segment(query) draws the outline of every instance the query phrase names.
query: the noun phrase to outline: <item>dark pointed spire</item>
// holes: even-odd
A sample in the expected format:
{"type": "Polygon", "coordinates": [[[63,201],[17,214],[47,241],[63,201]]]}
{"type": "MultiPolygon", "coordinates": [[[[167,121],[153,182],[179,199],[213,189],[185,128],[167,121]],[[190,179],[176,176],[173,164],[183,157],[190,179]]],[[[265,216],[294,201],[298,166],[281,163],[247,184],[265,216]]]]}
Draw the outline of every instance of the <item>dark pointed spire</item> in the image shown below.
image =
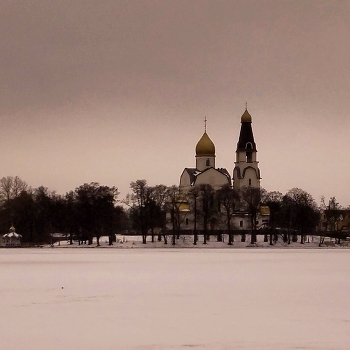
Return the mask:
{"type": "Polygon", "coordinates": [[[241,118],[241,128],[240,133],[239,140],[237,144],[237,152],[240,151],[257,151],[256,149],[256,145],[254,141],[254,138],[251,124],[252,120],[251,116],[246,108],[241,118]]]}

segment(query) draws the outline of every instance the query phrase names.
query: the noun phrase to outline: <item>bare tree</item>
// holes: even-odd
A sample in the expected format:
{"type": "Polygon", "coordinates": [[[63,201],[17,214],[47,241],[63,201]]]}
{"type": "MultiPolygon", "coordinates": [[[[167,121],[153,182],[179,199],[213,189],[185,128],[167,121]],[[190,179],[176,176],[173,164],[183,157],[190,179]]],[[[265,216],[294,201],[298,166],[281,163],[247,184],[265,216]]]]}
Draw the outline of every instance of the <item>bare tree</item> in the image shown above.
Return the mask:
{"type": "Polygon", "coordinates": [[[130,186],[132,193],[127,195],[123,203],[129,206],[132,220],[133,224],[136,229],[140,230],[142,237],[142,243],[146,244],[147,233],[149,226],[149,218],[147,214],[149,201],[149,188],[146,180],[136,180],[135,182],[131,182],[130,186]]]}
{"type": "Polygon", "coordinates": [[[301,244],[304,244],[305,232],[314,230],[318,222],[319,218],[319,214],[318,209],[316,203],[314,199],[310,194],[303,190],[299,188],[293,188],[287,192],[287,193],[284,197],[284,201],[289,207],[290,223],[290,227],[294,229],[301,237],[301,244]]]}
{"type": "Polygon", "coordinates": [[[9,176],[0,178],[0,202],[7,211],[8,216],[11,222],[13,223],[14,218],[16,210],[17,201],[14,200],[19,197],[22,192],[27,191],[29,192],[30,189],[27,183],[19,178],[18,176],[12,177],[14,176],[9,176]]]}
{"type": "Polygon", "coordinates": [[[109,243],[111,244],[113,237],[113,223],[115,206],[114,205],[117,199],[119,193],[116,187],[103,186],[95,182],[90,183],[86,183],[76,188],[74,194],[74,200],[76,204],[76,219],[78,219],[80,227],[82,231],[82,236],[87,236],[89,246],[93,241],[93,237],[96,237],[98,247],[100,245],[99,241],[101,236],[108,234],[109,238],[109,243]]]}
{"type": "Polygon", "coordinates": [[[2,177],[0,180],[0,197],[2,202],[9,202],[12,196],[12,192],[13,178],[12,176],[8,176],[6,177],[2,177]]]}
{"type": "Polygon", "coordinates": [[[170,219],[172,227],[172,245],[176,245],[176,237],[179,238],[179,233],[181,228],[181,224],[182,224],[186,217],[180,208],[185,201],[185,197],[178,186],[169,186],[168,189],[168,197],[167,202],[168,210],[170,214],[170,219]]]}
{"type": "Polygon", "coordinates": [[[13,197],[18,197],[22,191],[27,191],[28,189],[28,185],[25,181],[21,180],[18,176],[15,176],[13,180],[13,187],[12,191],[13,193],[13,197]]]}
{"type": "Polygon", "coordinates": [[[165,227],[165,205],[167,196],[167,192],[168,188],[164,185],[160,184],[149,188],[148,189],[147,199],[149,207],[148,214],[149,212],[149,221],[150,225],[151,235],[152,242],[154,242],[154,232],[156,227],[163,229],[161,230],[157,229],[158,233],[158,241],[161,241],[161,236],[160,232],[164,231],[165,227]]]}
{"type": "Polygon", "coordinates": [[[198,216],[198,206],[199,190],[198,186],[194,186],[196,187],[192,187],[188,193],[188,197],[191,209],[192,212],[193,210],[193,236],[194,234],[193,240],[193,244],[196,245],[198,240],[197,226],[198,216]]]}
{"type": "Polygon", "coordinates": [[[214,204],[214,196],[215,192],[213,187],[209,184],[200,184],[199,187],[199,213],[202,218],[203,224],[203,232],[204,240],[203,244],[207,244],[208,234],[208,225],[215,211],[214,204]]]}
{"type": "Polygon", "coordinates": [[[244,204],[245,204],[247,212],[249,213],[251,226],[251,242],[249,243],[253,244],[256,243],[257,239],[256,238],[256,226],[257,216],[261,199],[261,189],[256,187],[255,187],[246,186],[241,189],[240,194],[244,204]]]}
{"type": "Polygon", "coordinates": [[[221,208],[221,205],[224,211],[224,212],[227,229],[229,236],[229,240],[227,244],[232,245],[234,240],[232,231],[231,222],[234,212],[237,203],[239,199],[239,195],[237,191],[228,184],[225,184],[217,193],[218,203],[221,208]]]}
{"type": "Polygon", "coordinates": [[[27,191],[29,188],[27,183],[19,178],[18,176],[12,177],[14,176],[8,176],[6,177],[2,177],[0,180],[0,200],[3,202],[7,202],[19,196],[22,191],[27,191]]]}
{"type": "Polygon", "coordinates": [[[265,192],[262,197],[261,200],[264,205],[268,206],[270,214],[269,221],[270,245],[273,245],[273,241],[277,242],[278,236],[277,238],[276,228],[279,218],[281,214],[281,209],[282,205],[283,195],[281,192],[276,191],[273,191],[269,192],[265,192]]]}

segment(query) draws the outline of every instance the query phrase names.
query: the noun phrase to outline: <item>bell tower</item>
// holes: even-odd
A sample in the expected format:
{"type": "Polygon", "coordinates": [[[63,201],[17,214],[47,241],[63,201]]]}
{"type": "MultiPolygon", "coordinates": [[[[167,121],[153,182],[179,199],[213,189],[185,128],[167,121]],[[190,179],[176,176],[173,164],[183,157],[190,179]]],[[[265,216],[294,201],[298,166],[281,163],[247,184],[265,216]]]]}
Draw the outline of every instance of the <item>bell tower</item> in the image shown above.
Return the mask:
{"type": "Polygon", "coordinates": [[[238,190],[244,186],[248,186],[260,188],[260,171],[258,167],[257,155],[257,151],[252,129],[252,118],[248,111],[247,106],[241,118],[241,127],[240,131],[239,140],[237,144],[235,166],[233,172],[233,182],[234,188],[238,190]]]}

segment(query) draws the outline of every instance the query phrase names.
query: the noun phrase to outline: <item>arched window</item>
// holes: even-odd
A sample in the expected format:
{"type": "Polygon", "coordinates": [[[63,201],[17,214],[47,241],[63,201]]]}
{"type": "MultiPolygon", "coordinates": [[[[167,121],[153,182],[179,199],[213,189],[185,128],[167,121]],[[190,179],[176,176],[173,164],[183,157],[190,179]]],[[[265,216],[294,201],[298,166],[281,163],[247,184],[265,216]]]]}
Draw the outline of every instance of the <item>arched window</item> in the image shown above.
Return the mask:
{"type": "Polygon", "coordinates": [[[185,223],[187,226],[189,222],[188,218],[186,218],[185,223]]]}
{"type": "Polygon", "coordinates": [[[206,161],[206,166],[210,166],[210,160],[208,158],[206,161]]]}
{"type": "Polygon", "coordinates": [[[246,145],[246,149],[248,149],[252,150],[253,148],[253,146],[251,142],[247,142],[246,145]]]}

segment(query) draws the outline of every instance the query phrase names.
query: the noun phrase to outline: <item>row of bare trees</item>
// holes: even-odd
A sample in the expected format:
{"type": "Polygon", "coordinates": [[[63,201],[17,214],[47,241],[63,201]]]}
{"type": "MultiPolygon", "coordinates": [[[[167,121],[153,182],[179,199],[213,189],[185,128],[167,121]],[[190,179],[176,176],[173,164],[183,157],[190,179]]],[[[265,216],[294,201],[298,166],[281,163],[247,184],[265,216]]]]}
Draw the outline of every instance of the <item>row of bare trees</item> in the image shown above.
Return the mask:
{"type": "MultiPolygon", "coordinates": [[[[165,224],[166,210],[165,206],[166,202],[169,197],[169,188],[164,185],[149,186],[146,180],[138,180],[130,183],[131,194],[128,194],[123,202],[129,209],[129,215],[132,228],[140,232],[142,236],[143,243],[146,243],[147,234],[150,234],[152,238],[152,242],[154,242],[155,230],[161,228],[165,228],[165,224]]],[[[158,230],[158,239],[160,239],[159,234],[158,230]]],[[[164,234],[165,243],[166,242],[166,238],[164,234]]]]}
{"type": "MultiPolygon", "coordinates": [[[[145,244],[149,235],[153,243],[155,239],[167,241],[167,236],[171,234],[171,243],[175,244],[178,237],[186,222],[190,221],[193,228],[193,243],[197,245],[199,233],[203,234],[203,243],[206,243],[213,231],[213,227],[224,226],[228,236],[228,244],[232,246],[237,228],[233,224],[233,217],[243,210],[249,216],[251,244],[257,241],[257,217],[261,203],[270,208],[270,220],[269,225],[270,243],[272,244],[280,232],[284,232],[284,240],[288,242],[296,235],[300,235],[302,244],[305,234],[313,232],[319,220],[319,209],[311,195],[301,189],[293,188],[285,194],[276,191],[270,192],[255,187],[245,187],[238,192],[228,184],[217,191],[207,183],[192,188],[186,193],[182,193],[178,186],[167,186],[163,185],[149,186],[146,180],[137,180],[130,183],[130,193],[118,203],[119,192],[116,187],[103,186],[96,182],[86,183],[63,195],[59,195],[43,187],[33,189],[24,181],[17,177],[9,177],[0,178],[0,229],[4,234],[11,225],[15,225],[18,232],[22,234],[24,242],[44,242],[49,240],[52,232],[63,232],[68,234],[71,244],[75,238],[81,242],[86,241],[91,244],[94,236],[99,244],[100,236],[108,236],[110,245],[115,240],[115,233],[133,230],[142,236],[142,240],[145,244]]],[[[222,234],[216,230],[218,240],[222,240],[222,234]]],[[[241,231],[241,240],[245,241],[245,231],[241,231]]]]}
{"type": "MultiPolygon", "coordinates": [[[[270,231],[275,233],[274,236],[276,240],[277,233],[282,232],[283,234],[283,240],[289,244],[292,240],[296,240],[299,235],[300,239],[300,243],[304,244],[305,235],[310,233],[314,234],[320,219],[320,209],[317,205],[314,199],[310,194],[303,190],[298,188],[293,188],[284,195],[282,193],[275,191],[264,193],[263,202],[270,208],[270,231]]],[[[272,239],[273,235],[271,233],[270,238],[270,244],[272,244],[272,239]]]]}
{"type": "MultiPolygon", "coordinates": [[[[234,233],[239,231],[233,224],[233,217],[243,211],[249,216],[250,226],[250,243],[254,244],[257,240],[257,218],[261,205],[269,206],[270,210],[270,225],[265,227],[265,236],[270,235],[270,244],[277,240],[279,235],[283,234],[283,239],[289,243],[296,235],[301,237],[302,244],[306,233],[313,233],[319,220],[319,209],[311,195],[305,191],[294,187],[284,195],[276,191],[268,192],[261,188],[245,187],[238,191],[227,185],[216,191],[210,184],[203,184],[193,187],[186,193],[182,193],[177,185],[168,187],[163,185],[149,186],[146,180],[138,180],[130,184],[131,192],[126,198],[125,202],[129,207],[131,225],[134,230],[141,232],[144,244],[149,234],[154,242],[154,230],[162,228],[165,243],[167,243],[165,231],[170,228],[172,239],[174,245],[186,221],[190,220],[193,228],[193,244],[197,244],[199,231],[203,234],[203,243],[206,244],[212,232],[212,227],[218,224],[225,225],[225,230],[228,234],[228,244],[232,246],[234,239],[234,233]]],[[[245,241],[245,231],[241,229],[241,240],[245,241]]],[[[217,233],[217,240],[222,240],[221,233],[217,233]]],[[[158,235],[158,240],[161,240],[161,235],[158,235]]]]}

